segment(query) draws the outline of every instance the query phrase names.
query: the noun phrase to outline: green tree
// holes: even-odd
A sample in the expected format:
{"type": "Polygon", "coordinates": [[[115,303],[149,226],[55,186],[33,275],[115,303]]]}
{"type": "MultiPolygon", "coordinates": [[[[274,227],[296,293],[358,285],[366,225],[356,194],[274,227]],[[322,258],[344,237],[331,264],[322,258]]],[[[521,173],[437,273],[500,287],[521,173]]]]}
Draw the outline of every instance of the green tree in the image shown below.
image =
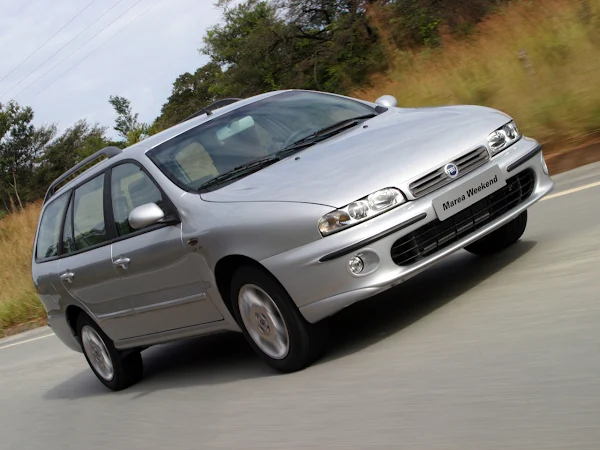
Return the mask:
{"type": "Polygon", "coordinates": [[[173,84],[172,92],[167,101],[162,107],[160,115],[153,124],[150,130],[151,135],[162,130],[174,125],[199,110],[203,107],[226,95],[220,84],[221,80],[222,72],[221,68],[215,63],[209,63],[197,69],[194,74],[187,72],[178,77],[173,84]]]}
{"type": "Polygon", "coordinates": [[[109,145],[110,145],[105,135],[106,127],[102,127],[98,124],[91,125],[85,120],[80,120],[67,129],[58,137],[45,147],[37,159],[34,183],[36,198],[40,198],[51,183],[53,181],[86,157],[109,145]]]}
{"type": "Polygon", "coordinates": [[[366,2],[359,0],[280,0],[274,3],[261,0],[247,0],[230,8],[227,2],[220,2],[223,9],[223,23],[209,29],[204,39],[204,47],[200,50],[224,69],[222,81],[227,91],[242,97],[281,88],[306,88],[345,93],[358,84],[365,82],[369,73],[386,67],[382,49],[376,30],[372,27],[366,13],[366,2]]]}
{"type": "Polygon", "coordinates": [[[109,98],[109,102],[113,107],[116,113],[115,125],[114,128],[118,133],[121,138],[125,141],[126,145],[132,145],[144,139],[148,135],[149,127],[147,124],[138,121],[139,114],[133,112],[130,100],[121,96],[111,96],[109,98]]]}
{"type": "Polygon", "coordinates": [[[30,196],[30,181],[35,168],[35,161],[49,141],[54,137],[57,128],[53,125],[37,128],[32,124],[34,116],[33,110],[29,107],[23,107],[12,101],[5,105],[0,105],[0,193],[5,209],[13,208],[17,204],[22,209],[25,199],[22,195],[30,196]]]}
{"type": "Polygon", "coordinates": [[[200,51],[209,56],[214,63],[224,69],[225,73],[221,80],[225,91],[241,97],[249,96],[257,93],[280,88],[285,85],[286,73],[293,69],[289,64],[291,55],[287,50],[287,24],[278,14],[278,9],[276,5],[264,0],[248,0],[231,8],[222,1],[223,23],[210,28],[204,38],[204,46],[200,51]]]}
{"type": "Polygon", "coordinates": [[[379,34],[367,14],[370,1],[358,0],[284,0],[287,20],[297,32],[293,35],[296,41],[296,53],[300,53],[301,61],[298,66],[305,75],[309,87],[346,94],[355,87],[367,82],[369,74],[388,68],[379,34]]]}

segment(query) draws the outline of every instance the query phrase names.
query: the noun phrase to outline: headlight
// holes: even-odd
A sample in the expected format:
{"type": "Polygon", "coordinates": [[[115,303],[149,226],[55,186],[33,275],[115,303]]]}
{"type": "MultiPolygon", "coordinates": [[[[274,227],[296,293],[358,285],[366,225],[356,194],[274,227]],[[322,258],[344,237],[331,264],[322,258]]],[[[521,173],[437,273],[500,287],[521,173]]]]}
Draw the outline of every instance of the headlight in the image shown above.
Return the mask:
{"type": "Polygon", "coordinates": [[[493,156],[507,148],[521,138],[521,134],[513,120],[507,124],[492,133],[488,137],[488,142],[493,156]]]}
{"type": "Polygon", "coordinates": [[[331,212],[322,217],[317,224],[322,236],[326,236],[357,224],[369,219],[404,203],[406,199],[400,190],[393,188],[386,188],[375,192],[344,207],[331,212]]]}

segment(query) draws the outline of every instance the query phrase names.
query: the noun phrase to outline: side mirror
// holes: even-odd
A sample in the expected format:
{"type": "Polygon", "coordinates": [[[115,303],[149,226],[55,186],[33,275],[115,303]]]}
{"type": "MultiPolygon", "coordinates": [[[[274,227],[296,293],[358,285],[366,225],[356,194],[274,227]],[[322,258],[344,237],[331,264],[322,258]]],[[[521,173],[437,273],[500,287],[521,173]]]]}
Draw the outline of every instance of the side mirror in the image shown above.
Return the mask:
{"type": "Polygon", "coordinates": [[[132,210],[129,215],[128,220],[131,227],[137,230],[154,224],[164,219],[165,215],[164,211],[155,203],[148,203],[137,207],[132,210]]]}
{"type": "Polygon", "coordinates": [[[383,95],[377,99],[375,103],[380,106],[387,107],[395,107],[399,104],[397,100],[394,96],[390,95],[383,95]]]}

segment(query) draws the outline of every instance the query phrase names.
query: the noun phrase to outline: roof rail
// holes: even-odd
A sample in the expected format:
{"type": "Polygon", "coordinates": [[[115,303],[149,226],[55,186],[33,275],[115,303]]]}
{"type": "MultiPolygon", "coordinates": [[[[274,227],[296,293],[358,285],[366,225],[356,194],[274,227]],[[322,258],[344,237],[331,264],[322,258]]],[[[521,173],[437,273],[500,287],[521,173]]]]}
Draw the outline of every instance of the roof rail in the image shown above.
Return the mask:
{"type": "Polygon", "coordinates": [[[178,123],[182,123],[203,114],[211,115],[213,110],[236,102],[242,100],[241,98],[227,98],[216,101],[187,117],[178,123]]]}
{"type": "Polygon", "coordinates": [[[86,158],[64,173],[54,181],[51,184],[46,193],[44,200],[44,204],[52,197],[57,190],[56,187],[61,183],[84,167],[98,159],[104,157],[111,158],[121,153],[121,149],[115,146],[108,146],[86,158]]]}

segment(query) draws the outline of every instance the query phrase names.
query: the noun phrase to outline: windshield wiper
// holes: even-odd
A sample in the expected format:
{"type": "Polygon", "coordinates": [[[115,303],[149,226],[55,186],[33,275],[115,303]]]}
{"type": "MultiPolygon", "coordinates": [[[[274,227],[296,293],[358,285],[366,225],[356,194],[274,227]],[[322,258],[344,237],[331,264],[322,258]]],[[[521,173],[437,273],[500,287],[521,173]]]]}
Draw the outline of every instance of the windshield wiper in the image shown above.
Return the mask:
{"type": "Polygon", "coordinates": [[[317,131],[292,143],[275,154],[281,158],[290,151],[295,150],[309,146],[333,136],[341,132],[358,125],[360,121],[375,117],[378,115],[374,113],[363,115],[341,121],[317,131]]]}
{"type": "Polygon", "coordinates": [[[226,182],[247,174],[252,171],[256,171],[268,166],[280,160],[280,158],[276,156],[269,156],[261,159],[254,160],[238,166],[200,185],[197,189],[201,191],[212,186],[226,182]]]}

